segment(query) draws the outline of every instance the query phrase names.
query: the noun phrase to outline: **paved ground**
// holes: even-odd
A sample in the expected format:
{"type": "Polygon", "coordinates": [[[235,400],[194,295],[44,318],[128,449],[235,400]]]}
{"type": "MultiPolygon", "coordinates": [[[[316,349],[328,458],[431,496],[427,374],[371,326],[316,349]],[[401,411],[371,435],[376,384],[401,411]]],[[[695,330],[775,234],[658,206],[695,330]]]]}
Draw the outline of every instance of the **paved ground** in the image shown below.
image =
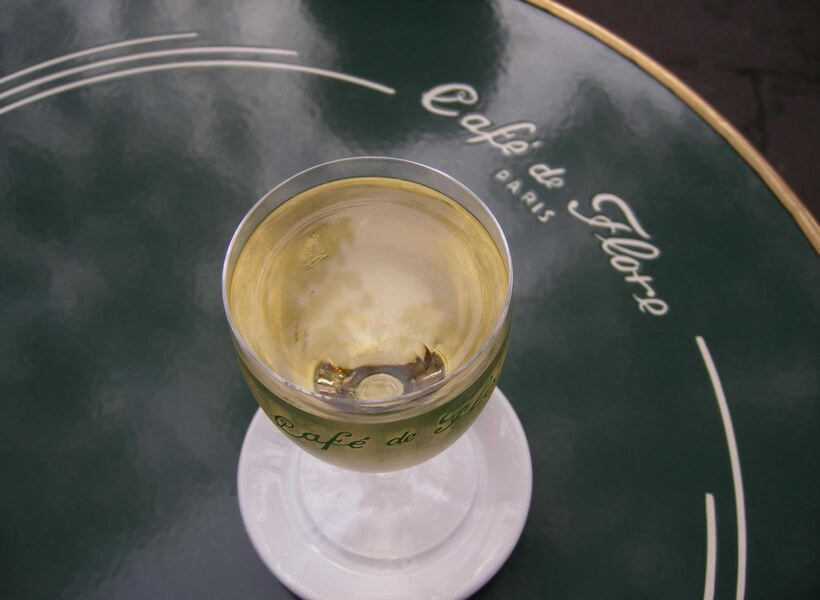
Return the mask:
{"type": "Polygon", "coordinates": [[[677,0],[673,2],[656,2],[648,0],[558,0],[618,35],[662,64],[690,86],[739,130],[766,158],[820,222],[820,155],[817,150],[820,136],[820,3],[816,0],[677,0]]]}

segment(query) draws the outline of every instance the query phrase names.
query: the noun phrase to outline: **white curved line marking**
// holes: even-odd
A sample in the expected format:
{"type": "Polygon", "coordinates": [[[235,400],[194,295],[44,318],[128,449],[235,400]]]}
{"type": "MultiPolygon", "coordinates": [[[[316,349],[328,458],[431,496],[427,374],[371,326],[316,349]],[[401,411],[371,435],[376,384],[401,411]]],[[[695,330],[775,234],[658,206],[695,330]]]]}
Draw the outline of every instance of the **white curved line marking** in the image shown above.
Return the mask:
{"type": "Polygon", "coordinates": [[[707,492],[705,496],[707,539],[707,548],[705,578],[703,600],[713,600],[714,596],[716,569],[717,553],[716,555],[717,547],[716,522],[714,496],[707,492]]]}
{"type": "Polygon", "coordinates": [[[287,55],[294,56],[298,55],[297,51],[280,49],[236,46],[209,46],[204,47],[175,49],[147,52],[107,59],[58,72],[33,80],[10,89],[0,94],[0,100],[31,88],[51,81],[63,78],[85,71],[128,62],[179,55],[200,54],[215,54],[238,53],[265,55],[287,55]]]}
{"type": "Polygon", "coordinates": [[[74,59],[92,54],[114,49],[131,46],[172,40],[194,38],[199,34],[193,32],[170,34],[139,38],[107,44],[76,52],[45,61],[12,73],[0,78],[0,85],[8,81],[42,69],[74,59]]]}
{"type": "Polygon", "coordinates": [[[701,336],[696,336],[696,341],[706,367],[719,407],[728,447],[734,488],[737,520],[737,571],[736,600],[743,600],[745,595],[746,575],[747,543],[744,494],[737,444],[729,410],[719,376],[705,341],[701,336]]]}
{"type": "Polygon", "coordinates": [[[353,76],[317,68],[283,63],[236,60],[211,60],[207,61],[192,61],[139,67],[93,77],[54,88],[17,101],[0,109],[0,116],[18,108],[45,98],[71,90],[92,85],[96,83],[123,78],[144,73],[187,68],[236,67],[293,71],[302,72],[339,80],[358,85],[390,95],[395,94],[395,89],[353,76]]]}

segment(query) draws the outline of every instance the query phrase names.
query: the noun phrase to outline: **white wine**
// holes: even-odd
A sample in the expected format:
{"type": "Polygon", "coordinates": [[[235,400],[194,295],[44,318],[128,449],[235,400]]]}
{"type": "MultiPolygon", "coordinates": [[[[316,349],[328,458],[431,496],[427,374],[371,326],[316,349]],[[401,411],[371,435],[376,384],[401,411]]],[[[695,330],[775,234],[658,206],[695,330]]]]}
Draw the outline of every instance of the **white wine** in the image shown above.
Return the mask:
{"type": "Polygon", "coordinates": [[[237,260],[230,288],[230,307],[238,331],[255,354],[274,372],[304,389],[366,401],[399,396],[437,382],[474,355],[495,328],[504,305],[508,278],[502,257],[486,230],[472,215],[449,198],[421,184],[386,178],[351,178],[324,184],[303,192],[275,210],[251,234],[237,260]]]}
{"type": "Polygon", "coordinates": [[[297,193],[260,220],[237,253],[230,278],[225,280],[227,305],[235,332],[246,349],[238,348],[244,375],[257,401],[280,430],[311,453],[333,463],[358,470],[381,471],[404,468],[432,457],[458,438],[483,408],[499,375],[507,344],[510,277],[508,256],[477,218],[449,197],[426,186],[403,179],[367,176],[338,179],[297,193]],[[430,389],[430,398],[414,402],[430,389]]]}

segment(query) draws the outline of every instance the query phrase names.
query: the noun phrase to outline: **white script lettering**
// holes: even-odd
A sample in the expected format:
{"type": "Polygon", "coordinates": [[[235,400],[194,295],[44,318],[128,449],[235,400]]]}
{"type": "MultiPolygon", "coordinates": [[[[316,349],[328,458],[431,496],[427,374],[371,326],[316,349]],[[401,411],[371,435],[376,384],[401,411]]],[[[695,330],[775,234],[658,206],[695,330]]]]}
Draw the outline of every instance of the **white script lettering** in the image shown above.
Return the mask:
{"type": "Polygon", "coordinates": [[[599,242],[602,250],[609,256],[610,264],[617,272],[627,274],[624,278],[626,282],[640,286],[644,295],[632,294],[641,312],[657,316],[665,315],[669,309],[667,303],[658,296],[652,284],[654,278],[639,272],[644,261],[656,260],[661,254],[660,248],[647,241],[651,236],[643,229],[631,208],[624,200],[612,194],[604,193],[595,195],[590,204],[597,214],[590,216],[585,216],[578,211],[578,200],[571,200],[568,204],[568,211],[577,219],[585,223],[590,227],[607,230],[611,235],[607,238],[596,231],[594,235],[599,242]],[[615,220],[601,212],[606,205],[613,205],[619,210],[624,221],[615,220]],[[640,238],[623,236],[630,233],[637,234],[640,238]],[[616,237],[616,233],[623,234],[616,237]]]}
{"type": "Polygon", "coordinates": [[[506,156],[524,154],[532,148],[541,146],[540,140],[534,140],[524,137],[535,133],[537,129],[534,123],[523,121],[497,126],[485,115],[478,113],[471,113],[461,116],[459,109],[446,107],[452,105],[472,106],[480,100],[478,94],[472,86],[462,83],[445,83],[437,86],[423,93],[421,102],[425,109],[434,114],[447,117],[460,117],[458,124],[472,134],[465,142],[469,144],[485,143],[498,150],[506,156]]]}

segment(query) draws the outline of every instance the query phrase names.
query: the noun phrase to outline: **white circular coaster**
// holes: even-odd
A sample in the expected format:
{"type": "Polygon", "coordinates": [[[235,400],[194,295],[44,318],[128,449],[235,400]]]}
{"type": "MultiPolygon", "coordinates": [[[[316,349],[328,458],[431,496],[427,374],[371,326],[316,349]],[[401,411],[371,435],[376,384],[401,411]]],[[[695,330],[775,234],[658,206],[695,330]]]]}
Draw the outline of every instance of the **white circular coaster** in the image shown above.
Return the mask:
{"type": "Polygon", "coordinates": [[[280,581],[294,593],[307,600],[342,600],[455,599],[468,597],[486,583],[506,561],[520,537],[529,510],[532,487],[532,464],[526,437],[518,417],[502,392],[496,388],[485,408],[467,433],[445,452],[474,457],[478,475],[469,510],[459,516],[452,530],[444,541],[407,559],[388,557],[381,553],[350,553],[334,542],[333,534],[325,535],[317,524],[310,507],[306,507],[300,489],[306,473],[320,462],[301,450],[281,433],[260,409],[254,416],[243,443],[238,470],[238,495],[241,514],[252,543],[263,561],[280,581]]]}

